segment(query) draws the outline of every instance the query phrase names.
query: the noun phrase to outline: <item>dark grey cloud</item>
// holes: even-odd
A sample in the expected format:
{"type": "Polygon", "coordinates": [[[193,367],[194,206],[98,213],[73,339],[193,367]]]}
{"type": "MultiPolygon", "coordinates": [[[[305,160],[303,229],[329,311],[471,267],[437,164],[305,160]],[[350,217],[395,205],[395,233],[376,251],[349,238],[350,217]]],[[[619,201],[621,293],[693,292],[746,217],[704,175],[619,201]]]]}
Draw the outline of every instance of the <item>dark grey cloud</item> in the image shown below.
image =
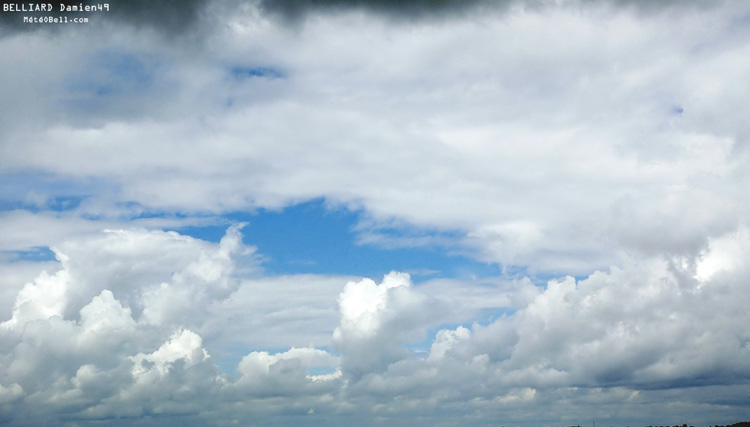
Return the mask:
{"type": "Polygon", "coordinates": [[[333,11],[353,9],[363,9],[387,15],[391,17],[411,19],[437,16],[441,17],[463,12],[484,5],[497,5],[511,3],[507,0],[492,2],[485,0],[415,0],[411,1],[401,0],[305,0],[301,1],[295,0],[260,0],[260,8],[268,13],[280,15],[288,20],[297,21],[309,13],[320,11],[333,11]]]}
{"type": "Polygon", "coordinates": [[[113,7],[111,19],[124,22],[137,27],[149,27],[171,33],[181,33],[197,25],[206,6],[210,2],[206,0],[161,0],[157,1],[143,0],[129,0],[113,3],[113,7]]]}
{"type": "MultiPolygon", "coordinates": [[[[286,23],[299,23],[310,14],[335,12],[360,9],[396,20],[442,19],[462,16],[471,11],[484,8],[502,9],[514,4],[519,4],[531,8],[542,7],[559,4],[550,0],[333,0],[238,0],[221,2],[214,0],[116,0],[108,2],[111,9],[107,12],[61,12],[61,6],[85,6],[94,2],[66,1],[11,1],[3,0],[3,11],[0,15],[0,36],[22,31],[58,31],[67,26],[30,24],[24,22],[24,17],[89,17],[91,23],[117,23],[141,29],[155,30],[161,34],[173,37],[200,34],[204,22],[231,13],[243,4],[256,5],[264,14],[281,19],[286,23]],[[16,12],[6,10],[6,5],[18,7],[43,4],[52,6],[52,11],[16,12]]],[[[686,7],[711,4],[705,0],[651,2],[640,0],[612,0],[606,4],[616,7],[630,7],[647,12],[673,7],[686,7]]],[[[583,5],[594,2],[590,0],[565,2],[564,6],[583,5]]]]}
{"type": "Polygon", "coordinates": [[[620,8],[631,8],[644,12],[653,12],[675,7],[700,7],[714,5],[718,2],[706,0],[667,0],[656,2],[645,0],[611,0],[607,1],[589,0],[566,0],[561,3],[554,0],[258,0],[261,9],[270,14],[280,15],[289,21],[297,22],[310,13],[344,11],[346,10],[361,9],[388,16],[390,18],[407,20],[416,19],[445,18],[459,16],[471,11],[484,8],[503,9],[513,5],[520,5],[527,8],[552,7],[569,7],[584,6],[588,4],[597,4],[620,8]]]}
{"type": "MultiPolygon", "coordinates": [[[[95,3],[75,1],[51,1],[16,2],[4,0],[2,4],[28,8],[32,5],[52,4],[52,11],[16,12],[3,12],[0,16],[0,36],[22,31],[34,31],[42,29],[56,31],[64,27],[56,25],[41,25],[24,23],[23,17],[88,17],[98,24],[103,22],[123,24],[137,28],[152,29],[169,36],[181,36],[194,33],[201,28],[201,23],[205,20],[225,14],[230,14],[245,3],[256,6],[265,14],[282,19],[285,23],[298,23],[311,13],[326,13],[359,9],[387,16],[393,19],[422,19],[434,17],[442,18],[459,15],[481,6],[490,7],[503,7],[514,2],[514,0],[416,0],[412,1],[396,0],[236,0],[228,2],[221,2],[213,0],[187,0],[183,1],[169,0],[116,0],[108,2],[111,9],[107,12],[61,12],[61,6],[72,5],[77,6],[95,3]]],[[[539,0],[523,0],[522,3],[533,4],[545,3],[539,0]]]]}
{"type": "Polygon", "coordinates": [[[88,12],[84,11],[67,11],[67,6],[84,6],[98,4],[93,2],[67,1],[10,1],[4,0],[0,20],[0,36],[21,32],[44,30],[49,31],[59,31],[71,25],[37,24],[24,22],[24,17],[40,18],[44,17],[55,18],[89,18],[89,25],[108,23],[117,23],[139,28],[149,28],[170,35],[180,35],[196,29],[199,25],[203,12],[209,0],[187,0],[183,1],[171,0],[134,0],[105,2],[109,5],[109,10],[88,12]],[[47,5],[53,6],[50,11],[47,5]]]}

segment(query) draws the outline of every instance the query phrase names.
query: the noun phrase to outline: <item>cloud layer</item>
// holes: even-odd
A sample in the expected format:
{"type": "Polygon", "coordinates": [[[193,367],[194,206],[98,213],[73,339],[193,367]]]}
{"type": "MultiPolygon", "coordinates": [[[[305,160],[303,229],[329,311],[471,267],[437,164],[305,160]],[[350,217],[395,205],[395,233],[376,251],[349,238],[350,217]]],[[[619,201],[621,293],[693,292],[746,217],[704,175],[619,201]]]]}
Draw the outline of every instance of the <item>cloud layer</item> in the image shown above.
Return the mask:
{"type": "MultiPolygon", "coordinates": [[[[334,312],[316,309],[314,293],[294,304],[309,321],[295,326],[315,337],[318,318],[333,320],[327,340],[314,346],[296,346],[294,334],[282,333],[284,351],[252,351],[239,357],[234,372],[220,367],[213,350],[227,358],[226,344],[274,333],[267,328],[245,330],[238,338],[235,330],[209,327],[220,320],[242,323],[278,314],[273,308],[242,313],[211,310],[237,298],[272,302],[274,294],[246,292],[256,279],[233,279],[231,266],[241,250],[236,227],[217,245],[170,233],[123,231],[88,237],[56,251],[61,268],[53,274],[43,273],[20,290],[10,319],[0,325],[3,346],[0,396],[5,420],[15,424],[31,420],[92,421],[102,419],[126,421],[135,417],[187,416],[200,422],[223,423],[255,416],[271,420],[305,415],[309,421],[325,423],[351,416],[397,424],[413,416],[449,424],[474,417],[481,422],[529,423],[528,412],[545,408],[545,420],[578,420],[572,410],[614,422],[637,422],[681,416],[703,422],[726,415],[726,407],[740,405],[750,370],[750,336],[744,326],[748,321],[745,259],[750,249],[750,232],[745,230],[714,242],[700,265],[686,265],[679,260],[638,263],[595,273],[580,281],[570,277],[552,280],[542,290],[529,283],[503,285],[509,301],[531,291],[517,310],[484,324],[472,323],[444,328],[451,308],[478,309],[472,303],[429,282],[415,286],[406,273],[390,273],[379,284],[369,279],[341,283],[334,312]],[[669,410],[659,405],[681,390],[679,404],[669,410]],[[160,258],[148,249],[170,247],[160,258]],[[103,267],[81,269],[89,261],[103,267]],[[718,254],[725,263],[720,266],[712,261],[718,254]],[[696,387],[711,393],[695,394],[696,387]],[[607,409],[615,404],[619,415],[607,409]],[[110,245],[96,244],[106,238],[110,245]]],[[[288,277],[289,281],[310,280],[303,277],[288,277]]]]}
{"type": "MultiPolygon", "coordinates": [[[[723,7],[641,16],[629,10],[590,6],[507,11],[437,24],[399,24],[353,12],[318,16],[296,30],[277,26],[251,9],[227,16],[225,25],[194,49],[164,41],[147,44],[151,33],[123,28],[103,42],[86,42],[86,50],[76,48],[97,26],[64,34],[54,50],[43,33],[3,39],[1,47],[10,64],[3,99],[22,99],[5,118],[2,165],[7,174],[26,174],[35,187],[13,189],[18,206],[49,207],[56,192],[77,195],[77,214],[49,218],[74,228],[87,227],[82,218],[124,219],[142,216],[143,211],[211,213],[267,207],[274,208],[317,197],[352,208],[362,208],[372,218],[362,230],[365,241],[383,241],[382,229],[415,227],[456,231],[463,238],[454,242],[483,260],[559,273],[585,273],[620,262],[621,252],[699,254],[710,238],[734,231],[749,211],[742,192],[747,183],[743,109],[745,30],[730,17],[743,12],[723,7]],[[51,76],[34,65],[39,54],[61,71],[51,76]],[[50,179],[71,183],[64,188],[51,188],[50,179]]],[[[7,220],[24,221],[31,213],[6,212],[7,220]]],[[[28,245],[43,245],[36,234],[24,237],[28,245]]]]}
{"type": "Polygon", "coordinates": [[[3,14],[0,44],[4,78],[0,84],[0,361],[0,422],[24,423],[215,424],[426,424],[577,425],[594,419],[615,424],[725,424],[749,417],[750,340],[747,309],[750,247],[747,101],[750,7],[736,2],[670,2],[657,7],[637,2],[349,2],[311,2],[133,3],[75,27],[21,28],[3,14]],[[242,224],[233,224],[217,243],[188,235],[202,226],[232,223],[232,213],[278,210],[313,199],[359,214],[353,233],[360,244],[439,251],[498,266],[499,277],[463,276],[416,280],[401,271],[379,279],[336,274],[267,274],[262,253],[243,242],[242,224]]]}

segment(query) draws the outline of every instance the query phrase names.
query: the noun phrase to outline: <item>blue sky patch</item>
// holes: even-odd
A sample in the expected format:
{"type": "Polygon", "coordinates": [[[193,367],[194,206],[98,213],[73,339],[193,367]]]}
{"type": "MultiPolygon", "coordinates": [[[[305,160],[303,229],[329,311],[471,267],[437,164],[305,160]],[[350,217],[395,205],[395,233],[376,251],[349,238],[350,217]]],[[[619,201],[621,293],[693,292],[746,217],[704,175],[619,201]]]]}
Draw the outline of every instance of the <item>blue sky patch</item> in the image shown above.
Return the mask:
{"type": "Polygon", "coordinates": [[[276,68],[270,67],[249,67],[235,66],[230,69],[230,72],[233,78],[237,80],[244,80],[252,78],[260,78],[275,79],[284,77],[284,73],[276,68]]]}
{"type": "Polygon", "coordinates": [[[8,174],[0,176],[0,210],[9,210],[22,209],[34,212],[48,210],[60,212],[77,208],[86,199],[88,194],[95,194],[95,187],[101,187],[101,183],[88,182],[81,180],[76,181],[49,174],[22,173],[8,174]]]}
{"type": "Polygon", "coordinates": [[[56,260],[54,252],[47,247],[34,247],[28,250],[14,251],[2,251],[0,257],[4,261],[30,261],[37,262],[52,261],[56,260]]]}
{"type": "MultiPolygon", "coordinates": [[[[377,280],[392,270],[410,273],[416,280],[437,277],[466,278],[499,276],[503,271],[499,265],[480,262],[462,255],[452,255],[443,247],[428,246],[387,248],[358,243],[356,228],[363,213],[342,208],[329,208],[321,198],[289,207],[281,211],[260,210],[256,213],[235,213],[223,216],[229,223],[248,222],[243,231],[245,244],[256,246],[260,254],[266,258],[264,266],[268,274],[331,274],[370,277],[377,280]]],[[[176,231],[198,238],[216,242],[225,234],[227,224],[211,226],[182,228],[176,231]]],[[[400,231],[405,235],[415,233],[405,228],[400,231]]],[[[398,230],[388,230],[392,236],[398,230]]]]}

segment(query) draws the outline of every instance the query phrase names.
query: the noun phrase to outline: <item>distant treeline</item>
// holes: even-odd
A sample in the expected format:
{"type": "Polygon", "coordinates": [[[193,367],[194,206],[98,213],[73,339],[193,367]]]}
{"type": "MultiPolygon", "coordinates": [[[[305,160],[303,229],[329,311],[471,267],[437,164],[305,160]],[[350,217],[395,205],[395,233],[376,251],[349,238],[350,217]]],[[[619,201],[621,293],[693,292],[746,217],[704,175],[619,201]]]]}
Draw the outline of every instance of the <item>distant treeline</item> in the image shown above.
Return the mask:
{"type": "MultiPolygon", "coordinates": [[[[715,425],[710,427],[750,427],[750,422],[744,421],[746,422],[740,422],[733,424],[724,426],[722,425],[715,425]]],[[[684,424],[680,426],[681,425],[670,426],[673,427],[695,427],[693,426],[689,426],[686,424],[684,424]]],[[[650,425],[646,427],[671,427],[669,426],[654,426],[650,425]]]]}
{"type": "MultiPolygon", "coordinates": [[[[744,421],[745,422],[739,422],[734,424],[723,426],[725,425],[714,425],[710,427],[750,427],[750,422],[744,421]]],[[[694,427],[694,426],[686,424],[682,424],[684,425],[664,426],[657,426],[649,425],[646,427],[694,427]]],[[[579,425],[575,426],[568,426],[571,427],[582,427],[579,425]]]]}

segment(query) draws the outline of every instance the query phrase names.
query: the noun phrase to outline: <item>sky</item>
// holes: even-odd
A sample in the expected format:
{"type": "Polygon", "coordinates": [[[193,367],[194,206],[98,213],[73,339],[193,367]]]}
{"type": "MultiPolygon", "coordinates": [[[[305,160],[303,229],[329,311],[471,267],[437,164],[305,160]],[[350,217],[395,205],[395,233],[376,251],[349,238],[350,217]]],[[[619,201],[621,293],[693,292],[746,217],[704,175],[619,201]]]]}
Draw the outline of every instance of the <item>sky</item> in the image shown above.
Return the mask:
{"type": "Polygon", "coordinates": [[[733,1],[447,0],[396,1],[392,0],[111,0],[108,10],[54,13],[22,11],[31,4],[3,2],[0,25],[0,425],[376,425],[631,426],[688,424],[699,427],[750,420],[750,123],[750,3],[733,1]],[[53,17],[68,23],[23,23],[24,18],[53,17]]]}

